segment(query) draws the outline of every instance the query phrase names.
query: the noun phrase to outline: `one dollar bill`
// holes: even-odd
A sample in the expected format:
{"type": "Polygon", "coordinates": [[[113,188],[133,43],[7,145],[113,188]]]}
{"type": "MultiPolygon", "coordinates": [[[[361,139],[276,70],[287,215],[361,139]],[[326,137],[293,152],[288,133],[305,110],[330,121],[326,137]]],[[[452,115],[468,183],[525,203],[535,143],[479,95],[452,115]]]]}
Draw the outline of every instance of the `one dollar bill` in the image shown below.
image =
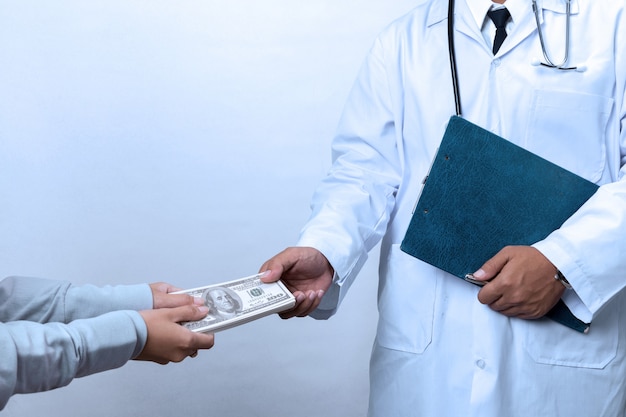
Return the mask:
{"type": "Polygon", "coordinates": [[[201,298],[209,309],[209,313],[202,320],[180,323],[185,327],[195,332],[208,332],[212,333],[234,327],[265,316],[292,308],[295,304],[295,298],[282,282],[266,283],[260,282],[264,273],[254,275],[218,284],[178,291],[196,297],[201,298]]]}

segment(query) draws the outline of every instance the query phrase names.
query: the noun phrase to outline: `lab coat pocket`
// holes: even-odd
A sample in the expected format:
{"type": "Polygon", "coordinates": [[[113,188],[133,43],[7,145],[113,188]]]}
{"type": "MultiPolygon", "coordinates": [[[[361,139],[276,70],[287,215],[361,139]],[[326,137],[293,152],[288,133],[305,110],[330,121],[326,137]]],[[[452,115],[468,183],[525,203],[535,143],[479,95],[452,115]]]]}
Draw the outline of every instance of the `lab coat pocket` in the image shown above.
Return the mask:
{"type": "Polygon", "coordinates": [[[593,182],[597,182],[601,177],[606,164],[605,139],[608,120],[613,103],[613,98],[572,92],[536,90],[533,96],[526,139],[526,148],[558,165],[575,173],[593,182]]]}
{"type": "Polygon", "coordinates": [[[377,344],[389,349],[413,353],[423,353],[431,342],[432,337],[435,301],[438,276],[432,272],[433,268],[402,252],[399,245],[392,245],[388,255],[381,257],[381,279],[379,291],[379,320],[377,336],[377,344]]]}
{"type": "Polygon", "coordinates": [[[524,346],[531,357],[538,363],[582,368],[601,369],[611,362],[617,355],[619,332],[618,324],[621,307],[618,303],[612,303],[593,321],[588,334],[580,333],[560,324],[547,319],[533,320],[523,320],[519,321],[524,327],[524,346]]]}

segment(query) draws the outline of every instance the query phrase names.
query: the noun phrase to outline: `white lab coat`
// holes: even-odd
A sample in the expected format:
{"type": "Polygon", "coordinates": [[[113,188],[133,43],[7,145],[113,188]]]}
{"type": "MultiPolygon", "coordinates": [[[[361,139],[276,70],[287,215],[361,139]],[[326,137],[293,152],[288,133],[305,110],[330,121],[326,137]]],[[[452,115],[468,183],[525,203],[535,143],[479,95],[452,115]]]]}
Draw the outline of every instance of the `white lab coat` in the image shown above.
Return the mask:
{"type": "MultiPolygon", "coordinates": [[[[454,106],[447,45],[447,0],[429,0],[388,27],[376,40],[351,93],[333,144],[334,165],[314,195],[312,217],[302,231],[298,245],[318,247],[335,268],[337,278],[315,315],[320,318],[331,316],[373,247],[382,239],[379,292],[379,322],[371,363],[370,415],[378,417],[423,416],[560,416],[626,416],[626,311],[624,307],[626,279],[626,160],[626,8],[624,0],[573,0],[570,64],[587,66],[584,72],[556,70],[530,64],[543,57],[530,4],[517,2],[516,26],[494,58],[464,0],[457,0],[455,37],[463,117],[601,185],[599,191],[563,227],[535,246],[566,275],[573,288],[563,297],[580,318],[593,320],[590,332],[583,335],[547,319],[534,320],[510,319],[477,302],[477,288],[406,255],[399,248],[421,187],[454,106]]],[[[564,1],[544,0],[539,3],[546,41],[555,59],[562,57],[565,28],[564,1]]]]}

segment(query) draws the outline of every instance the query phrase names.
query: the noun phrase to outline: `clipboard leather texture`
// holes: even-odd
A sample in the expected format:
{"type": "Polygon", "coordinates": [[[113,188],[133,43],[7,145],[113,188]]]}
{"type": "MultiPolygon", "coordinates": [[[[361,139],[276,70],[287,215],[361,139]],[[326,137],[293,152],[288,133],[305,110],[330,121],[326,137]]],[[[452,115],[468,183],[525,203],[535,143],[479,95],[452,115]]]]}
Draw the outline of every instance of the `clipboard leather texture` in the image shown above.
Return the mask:
{"type": "MultiPolygon", "coordinates": [[[[471,274],[507,245],[531,245],[547,237],[577,211],[598,189],[597,185],[533,153],[458,116],[452,116],[449,122],[416,206],[401,246],[402,251],[462,279],[471,280],[471,274]]],[[[575,330],[586,333],[590,326],[574,316],[561,299],[546,316],[575,330]]]]}

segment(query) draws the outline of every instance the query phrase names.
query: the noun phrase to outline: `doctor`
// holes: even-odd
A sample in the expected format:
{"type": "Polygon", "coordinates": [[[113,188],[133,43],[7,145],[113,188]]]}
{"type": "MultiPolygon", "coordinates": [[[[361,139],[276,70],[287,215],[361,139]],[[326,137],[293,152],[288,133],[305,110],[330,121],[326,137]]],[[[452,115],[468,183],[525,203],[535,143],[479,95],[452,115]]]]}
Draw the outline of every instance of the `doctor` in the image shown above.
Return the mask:
{"type": "Polygon", "coordinates": [[[331,317],[372,249],[381,239],[378,328],[371,359],[370,416],[481,416],[626,416],[626,179],[626,1],[562,0],[537,0],[534,14],[532,0],[501,0],[502,5],[486,0],[456,0],[453,20],[448,19],[448,1],[428,0],[393,23],[378,37],[364,63],[349,98],[333,144],[333,166],[313,196],[313,212],[296,245],[267,260],[260,270],[271,270],[265,281],[283,280],[297,294],[297,306],[282,317],[311,315],[317,318],[331,317]],[[460,103],[463,117],[602,186],[597,193],[558,230],[530,247],[506,247],[475,273],[478,278],[491,281],[480,289],[417,260],[399,250],[424,178],[455,106],[447,41],[450,23],[455,45],[460,103]],[[542,317],[561,297],[581,320],[592,323],[588,334],[579,333],[542,317]],[[497,30],[487,12],[505,6],[511,16],[504,25],[506,37],[499,48],[493,46],[497,30]]]}

